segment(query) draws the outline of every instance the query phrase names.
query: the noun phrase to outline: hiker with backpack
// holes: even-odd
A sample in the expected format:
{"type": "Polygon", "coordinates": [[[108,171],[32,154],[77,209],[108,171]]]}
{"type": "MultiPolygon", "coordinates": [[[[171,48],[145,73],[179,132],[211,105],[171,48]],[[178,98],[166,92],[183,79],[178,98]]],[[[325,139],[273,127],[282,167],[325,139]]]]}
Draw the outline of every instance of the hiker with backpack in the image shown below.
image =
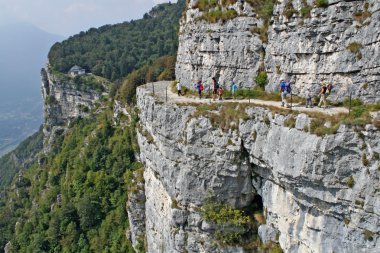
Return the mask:
{"type": "Polygon", "coordinates": [[[219,85],[215,77],[213,77],[212,80],[212,90],[213,94],[212,97],[213,95],[213,99],[215,102],[215,98],[218,94],[219,85]]]}
{"type": "Polygon", "coordinates": [[[196,85],[195,85],[199,95],[199,99],[203,98],[202,97],[203,86],[201,82],[202,81],[198,81],[196,85]]]}
{"type": "Polygon", "coordinates": [[[177,85],[178,96],[183,96],[182,91],[182,86],[181,82],[178,82],[177,85]]]}
{"type": "Polygon", "coordinates": [[[320,100],[318,106],[319,107],[321,107],[322,103],[324,104],[324,108],[327,108],[327,104],[326,97],[327,89],[326,85],[322,82],[320,93],[319,92],[320,100]]]}
{"type": "Polygon", "coordinates": [[[288,103],[287,102],[286,98],[287,94],[291,94],[291,87],[290,82],[285,82],[282,78],[279,87],[280,85],[280,91],[282,102],[281,106],[284,107],[285,104],[287,106],[285,107],[290,107],[288,103]]]}
{"type": "Polygon", "coordinates": [[[236,93],[237,89],[237,86],[234,81],[232,81],[231,90],[233,98],[234,100],[235,98],[236,93]]]}

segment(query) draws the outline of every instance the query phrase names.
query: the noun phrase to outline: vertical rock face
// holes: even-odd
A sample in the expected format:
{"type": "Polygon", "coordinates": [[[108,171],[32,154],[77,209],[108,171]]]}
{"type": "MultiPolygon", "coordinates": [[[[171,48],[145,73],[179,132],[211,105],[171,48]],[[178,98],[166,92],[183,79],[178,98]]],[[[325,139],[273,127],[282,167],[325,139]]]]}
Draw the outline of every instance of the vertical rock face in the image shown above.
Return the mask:
{"type": "MultiPolygon", "coordinates": [[[[331,82],[335,85],[335,91],[331,100],[346,98],[349,92],[353,92],[354,96],[362,98],[365,102],[380,102],[380,78],[379,74],[380,68],[380,1],[348,1],[330,0],[328,6],[324,8],[313,8],[310,12],[310,17],[301,18],[297,13],[288,18],[282,15],[287,7],[287,1],[283,1],[275,7],[273,24],[269,30],[269,40],[266,50],[265,66],[270,74],[268,89],[277,89],[275,84],[282,74],[291,78],[301,93],[304,88],[317,87],[322,81],[331,82]]],[[[292,1],[294,10],[299,10],[305,6],[301,1],[292,1]]],[[[313,6],[313,1],[307,1],[309,6],[313,6]]]]}
{"type": "Polygon", "coordinates": [[[145,166],[146,222],[147,252],[211,252],[216,252],[217,248],[210,239],[210,233],[215,229],[208,225],[201,217],[199,209],[203,204],[205,199],[212,195],[220,202],[226,202],[235,207],[241,208],[250,205],[255,193],[251,181],[251,172],[247,163],[241,158],[240,145],[227,147],[227,143],[230,138],[238,139],[236,135],[225,136],[217,129],[212,129],[207,118],[195,119],[190,118],[195,109],[191,107],[166,106],[155,103],[154,98],[142,89],[138,89],[138,106],[140,110],[140,120],[142,128],[138,133],[138,139],[141,152],[139,157],[145,166]]]}
{"type": "Polygon", "coordinates": [[[42,93],[44,101],[44,133],[45,137],[44,144],[45,152],[49,151],[51,142],[55,139],[55,137],[63,133],[70,121],[82,116],[88,115],[89,110],[93,108],[98,100],[100,99],[101,95],[100,93],[92,90],[80,91],[79,90],[72,81],[63,79],[51,73],[46,69],[41,69],[42,83],[42,93]]]}
{"type": "Polygon", "coordinates": [[[139,88],[137,101],[140,112],[141,127],[138,131],[138,139],[141,152],[140,157],[145,166],[144,176],[146,201],[145,206],[147,252],[244,252],[243,245],[236,245],[232,247],[221,246],[215,242],[215,228],[204,219],[200,211],[205,204],[207,197],[211,195],[219,202],[227,203],[236,209],[248,208],[257,197],[261,196],[266,222],[258,228],[258,232],[263,241],[278,240],[285,252],[377,252],[380,247],[380,229],[379,225],[380,209],[379,159],[380,147],[380,132],[374,126],[368,125],[362,129],[355,129],[342,125],[337,134],[320,137],[310,133],[306,129],[311,120],[307,115],[301,114],[297,116],[294,128],[285,127],[285,122],[290,116],[283,116],[261,107],[248,107],[244,109],[247,117],[230,125],[231,129],[221,129],[213,124],[211,119],[206,116],[196,116],[197,107],[158,102],[143,88],[139,88]]]}
{"type": "Polygon", "coordinates": [[[210,23],[198,20],[202,13],[197,9],[193,9],[197,1],[190,1],[186,14],[181,21],[179,40],[179,45],[176,68],[176,77],[185,85],[191,87],[192,84],[199,80],[210,83],[213,76],[217,77],[222,84],[228,84],[234,79],[239,86],[250,87],[254,85],[254,81],[261,61],[263,61],[263,53],[262,43],[257,35],[252,34],[251,29],[261,24],[261,21],[256,18],[249,4],[244,4],[239,1],[232,7],[242,16],[229,20],[222,24],[218,23],[210,23]]]}
{"type": "Polygon", "coordinates": [[[309,88],[316,93],[321,82],[332,82],[334,86],[333,100],[344,100],[350,93],[366,102],[380,102],[380,79],[379,75],[380,65],[380,2],[375,0],[359,1],[330,0],[326,7],[317,7],[312,0],[294,1],[281,0],[276,2],[268,31],[268,41],[262,41],[259,35],[254,32],[257,27],[261,27],[262,23],[257,17],[253,8],[245,1],[239,1],[225,8],[237,10],[238,17],[224,22],[211,23],[198,19],[204,14],[196,6],[197,1],[190,1],[186,13],[181,23],[176,71],[176,76],[186,85],[190,86],[197,80],[208,81],[214,76],[218,77],[221,83],[228,86],[232,80],[244,87],[250,87],[255,85],[255,78],[261,68],[268,73],[268,83],[266,87],[267,91],[277,91],[279,79],[284,78],[293,82],[295,93],[302,95],[305,89],[309,88]]]}
{"type": "Polygon", "coordinates": [[[144,247],[145,235],[146,218],[145,211],[146,210],[145,203],[146,196],[145,195],[145,187],[143,178],[143,175],[138,171],[134,173],[133,187],[132,185],[128,196],[127,209],[128,216],[129,220],[129,227],[128,236],[127,236],[132,243],[133,247],[136,249],[144,247]]]}

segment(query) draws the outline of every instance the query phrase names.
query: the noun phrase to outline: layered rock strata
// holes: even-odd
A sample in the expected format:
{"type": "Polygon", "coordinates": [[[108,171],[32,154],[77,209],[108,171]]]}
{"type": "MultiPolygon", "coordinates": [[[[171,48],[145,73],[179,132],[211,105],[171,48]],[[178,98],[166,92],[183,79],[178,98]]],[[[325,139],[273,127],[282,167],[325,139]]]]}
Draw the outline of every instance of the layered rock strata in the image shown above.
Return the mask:
{"type": "Polygon", "coordinates": [[[191,0],[188,5],[186,13],[181,21],[179,37],[179,45],[176,68],[176,77],[185,85],[189,87],[199,80],[211,84],[211,77],[217,77],[220,83],[226,84],[234,80],[242,87],[250,87],[254,85],[254,79],[257,74],[260,65],[260,61],[263,61],[263,49],[261,39],[250,31],[250,30],[261,25],[261,21],[257,19],[250,4],[239,1],[231,7],[238,12],[240,16],[234,19],[229,20],[224,23],[211,23],[198,20],[204,14],[195,8],[197,1],[191,0]]]}
{"type": "Polygon", "coordinates": [[[66,129],[68,124],[73,120],[79,117],[87,116],[90,111],[95,107],[102,94],[99,92],[88,89],[81,92],[74,83],[68,79],[64,79],[57,76],[50,72],[48,68],[41,70],[42,82],[42,94],[44,101],[44,140],[44,147],[45,153],[49,152],[51,146],[50,144],[54,141],[55,137],[61,135],[66,129]]]}
{"type": "Polygon", "coordinates": [[[331,100],[343,100],[351,94],[367,102],[380,102],[380,52],[380,2],[375,0],[363,1],[329,0],[327,6],[317,7],[312,0],[276,1],[268,30],[267,41],[263,41],[263,37],[256,33],[263,24],[248,1],[238,1],[232,5],[228,6],[223,10],[234,9],[239,15],[233,19],[211,23],[201,18],[205,13],[196,8],[198,1],[192,0],[188,5],[185,15],[181,22],[176,72],[177,79],[189,87],[199,79],[207,83],[211,83],[211,77],[216,76],[222,84],[228,87],[233,79],[241,87],[251,87],[256,85],[255,79],[260,69],[268,73],[268,83],[266,87],[267,91],[277,91],[280,78],[289,79],[294,85],[294,93],[303,96],[305,89],[310,88],[313,93],[317,94],[321,82],[333,82],[334,90],[331,100]]]}
{"type": "MultiPolygon", "coordinates": [[[[263,241],[277,240],[285,252],[377,252],[380,247],[380,197],[379,171],[380,133],[372,124],[358,130],[342,125],[336,134],[321,136],[311,134],[308,130],[312,119],[304,114],[283,116],[266,108],[250,106],[243,109],[246,116],[238,122],[233,122],[222,130],[205,115],[194,114],[199,110],[193,105],[179,105],[157,101],[144,87],[137,90],[137,99],[141,127],[138,131],[138,139],[141,151],[140,158],[145,166],[144,176],[145,182],[145,212],[147,252],[244,252],[243,246],[223,247],[215,242],[215,229],[202,217],[201,210],[208,196],[212,195],[217,201],[228,204],[239,209],[249,207],[258,195],[262,198],[266,223],[260,226],[258,232],[263,241]],[[290,128],[285,126],[290,117],[295,117],[295,123],[290,128]]],[[[218,109],[212,112],[218,115],[218,109]]]]}
{"type": "MultiPolygon", "coordinates": [[[[288,18],[281,14],[285,13],[287,1],[283,1],[275,7],[274,13],[273,24],[269,30],[269,39],[266,49],[265,67],[270,74],[268,89],[273,90],[277,89],[276,82],[284,75],[293,81],[297,88],[296,93],[303,93],[304,89],[309,88],[316,91],[322,81],[333,83],[336,88],[332,95],[332,100],[347,98],[351,92],[354,97],[358,97],[367,102],[380,102],[380,1],[348,1],[330,0],[327,8],[312,8],[309,16],[303,18],[297,13],[288,18]]],[[[293,1],[293,8],[298,11],[305,5],[300,1],[293,1]]],[[[313,1],[307,1],[309,6],[313,6],[313,1]]]]}

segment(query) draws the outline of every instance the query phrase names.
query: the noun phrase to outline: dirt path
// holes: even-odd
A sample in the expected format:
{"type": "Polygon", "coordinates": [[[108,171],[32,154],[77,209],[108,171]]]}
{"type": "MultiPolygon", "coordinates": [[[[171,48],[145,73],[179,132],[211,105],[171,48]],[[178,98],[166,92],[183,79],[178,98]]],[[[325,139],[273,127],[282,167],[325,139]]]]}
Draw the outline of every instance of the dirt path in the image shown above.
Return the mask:
{"type": "MultiPolygon", "coordinates": [[[[270,101],[254,99],[240,99],[232,100],[234,99],[222,100],[213,100],[208,98],[200,99],[196,97],[179,96],[171,91],[171,87],[172,81],[161,81],[159,82],[151,83],[141,86],[153,93],[154,88],[154,93],[161,101],[166,102],[166,96],[168,103],[229,103],[233,102],[242,103],[251,103],[255,105],[273,106],[276,107],[281,108],[281,102],[277,101],[270,101]]],[[[341,107],[330,107],[326,109],[320,108],[319,107],[307,108],[303,105],[297,104],[293,104],[292,110],[303,112],[319,112],[330,115],[334,115],[340,113],[348,113],[348,109],[341,107]]]]}

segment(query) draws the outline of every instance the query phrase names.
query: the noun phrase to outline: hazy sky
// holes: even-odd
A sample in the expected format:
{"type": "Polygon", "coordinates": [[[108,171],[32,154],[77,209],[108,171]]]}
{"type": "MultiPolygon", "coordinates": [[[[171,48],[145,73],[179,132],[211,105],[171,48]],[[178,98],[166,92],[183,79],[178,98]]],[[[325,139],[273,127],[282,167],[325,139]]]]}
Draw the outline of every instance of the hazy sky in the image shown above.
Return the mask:
{"type": "MultiPolygon", "coordinates": [[[[156,4],[170,1],[168,0],[0,0],[0,25],[12,22],[18,22],[20,21],[30,23],[42,29],[51,33],[65,36],[65,37],[79,33],[81,31],[85,31],[92,27],[98,27],[107,24],[113,24],[134,19],[142,18],[143,14],[149,11],[156,4]]],[[[176,2],[176,0],[170,2],[176,2]]]]}

